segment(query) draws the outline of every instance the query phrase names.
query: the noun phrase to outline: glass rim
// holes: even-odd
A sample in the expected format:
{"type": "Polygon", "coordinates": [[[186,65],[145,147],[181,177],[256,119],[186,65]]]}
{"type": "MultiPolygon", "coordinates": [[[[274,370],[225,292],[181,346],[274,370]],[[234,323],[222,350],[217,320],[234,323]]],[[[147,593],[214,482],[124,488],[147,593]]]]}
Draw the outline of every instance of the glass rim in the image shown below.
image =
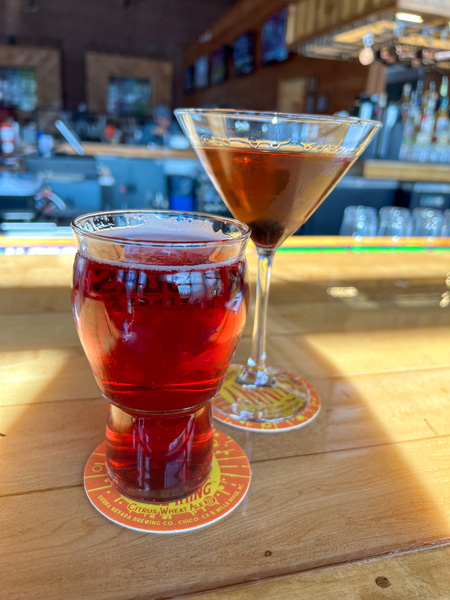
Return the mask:
{"type": "Polygon", "coordinates": [[[303,113],[301,114],[295,114],[279,112],[226,109],[216,108],[208,109],[190,108],[179,108],[174,110],[175,116],[186,114],[217,114],[225,117],[229,116],[245,118],[251,120],[271,120],[275,118],[285,121],[292,121],[308,123],[324,124],[328,123],[331,124],[340,123],[354,126],[361,125],[367,125],[373,128],[378,128],[382,127],[382,122],[374,120],[362,119],[355,117],[350,117],[327,115],[319,115],[303,113]]]}
{"type": "Polygon", "coordinates": [[[71,221],[70,226],[74,234],[87,237],[99,241],[124,245],[161,248],[176,247],[182,248],[209,247],[229,245],[238,243],[248,239],[251,234],[251,228],[244,223],[236,219],[198,212],[190,211],[160,210],[158,209],[118,209],[120,210],[101,211],[97,211],[80,215],[76,217],[71,221]],[[159,214],[186,217],[203,218],[210,221],[216,221],[231,224],[236,226],[240,233],[232,238],[224,238],[216,240],[196,241],[175,240],[165,241],[160,240],[156,241],[149,240],[144,241],[129,239],[120,236],[102,235],[101,231],[90,231],[82,228],[79,224],[79,220],[109,215],[142,214],[159,214]]]}

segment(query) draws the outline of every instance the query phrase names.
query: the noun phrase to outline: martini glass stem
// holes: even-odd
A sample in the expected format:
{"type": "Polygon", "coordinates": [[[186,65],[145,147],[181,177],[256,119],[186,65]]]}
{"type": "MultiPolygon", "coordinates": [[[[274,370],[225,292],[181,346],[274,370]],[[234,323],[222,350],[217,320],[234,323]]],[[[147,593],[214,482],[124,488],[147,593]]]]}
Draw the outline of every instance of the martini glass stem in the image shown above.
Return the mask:
{"type": "Polygon", "coordinates": [[[266,334],[267,312],[272,266],[275,250],[270,250],[257,248],[258,258],[258,269],[256,291],[256,295],[255,314],[252,341],[251,355],[244,370],[237,378],[238,383],[245,385],[270,386],[274,383],[273,378],[268,374],[266,363],[266,334]]]}

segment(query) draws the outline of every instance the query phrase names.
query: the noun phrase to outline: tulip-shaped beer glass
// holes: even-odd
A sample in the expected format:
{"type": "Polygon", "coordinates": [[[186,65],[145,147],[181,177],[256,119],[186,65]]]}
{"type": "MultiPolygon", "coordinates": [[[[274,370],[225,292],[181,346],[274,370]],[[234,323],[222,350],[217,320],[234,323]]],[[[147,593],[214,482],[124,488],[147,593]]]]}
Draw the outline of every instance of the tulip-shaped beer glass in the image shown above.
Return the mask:
{"type": "Polygon", "coordinates": [[[187,496],[203,484],[209,473],[212,459],[213,435],[211,400],[219,389],[243,329],[248,306],[248,286],[246,278],[245,248],[250,232],[246,225],[230,219],[223,219],[200,214],[144,211],[115,211],[81,216],[72,223],[78,250],[74,265],[73,310],[77,331],[101,392],[110,403],[106,432],[106,467],[113,486],[125,496],[142,501],[168,501],[187,496]]]}
{"type": "Polygon", "coordinates": [[[257,249],[259,262],[255,319],[251,354],[246,366],[230,367],[229,377],[234,377],[237,385],[241,385],[242,393],[231,393],[229,403],[219,396],[214,408],[227,416],[239,420],[267,422],[287,419],[300,413],[305,407],[308,400],[308,390],[300,378],[281,369],[266,366],[265,329],[271,267],[276,249],[306,221],[331,191],[372,139],[381,123],[348,118],[212,109],[178,109],[175,113],[206,171],[234,217],[250,226],[252,230],[252,239],[257,249]]]}

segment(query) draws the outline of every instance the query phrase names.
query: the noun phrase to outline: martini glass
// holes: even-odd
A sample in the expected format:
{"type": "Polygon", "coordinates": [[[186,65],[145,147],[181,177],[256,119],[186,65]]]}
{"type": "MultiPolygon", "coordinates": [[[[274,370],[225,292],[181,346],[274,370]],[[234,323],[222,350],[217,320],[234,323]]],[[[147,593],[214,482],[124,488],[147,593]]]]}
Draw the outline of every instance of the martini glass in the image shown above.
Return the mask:
{"type": "Polygon", "coordinates": [[[305,222],[325,199],[369,143],[381,124],[377,122],[351,118],[213,109],[177,109],[175,114],[215,187],[235,218],[250,226],[258,257],[257,295],[251,353],[246,365],[231,365],[228,374],[228,383],[216,397],[215,410],[226,416],[239,421],[272,422],[285,420],[299,415],[308,404],[311,386],[299,376],[266,364],[266,320],[272,263],[277,248],[305,222]]]}

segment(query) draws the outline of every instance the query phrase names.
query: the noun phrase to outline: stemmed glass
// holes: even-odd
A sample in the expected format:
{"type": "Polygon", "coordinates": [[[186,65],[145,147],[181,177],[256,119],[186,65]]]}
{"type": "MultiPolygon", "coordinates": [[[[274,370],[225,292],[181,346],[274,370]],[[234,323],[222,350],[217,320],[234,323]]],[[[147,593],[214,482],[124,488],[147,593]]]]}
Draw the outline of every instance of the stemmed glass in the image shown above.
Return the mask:
{"type": "Polygon", "coordinates": [[[413,227],[413,235],[422,237],[442,237],[442,229],[444,224],[442,211],[437,209],[423,208],[420,207],[413,210],[412,215],[414,224],[413,227]]]}
{"type": "Polygon", "coordinates": [[[297,415],[306,407],[309,397],[309,389],[301,378],[282,369],[268,366],[266,362],[266,319],[272,262],[277,248],[303,224],[323,201],[367,146],[380,126],[378,122],[349,118],[213,109],[177,109],[175,114],[215,187],[234,216],[251,227],[258,255],[257,292],[251,354],[246,365],[229,367],[228,377],[235,378],[234,393],[216,402],[214,407],[224,415],[242,421],[272,422],[288,419],[297,415]]]}
{"type": "Polygon", "coordinates": [[[413,224],[412,217],[408,208],[389,206],[380,208],[379,213],[379,219],[378,236],[390,237],[396,239],[400,237],[406,237],[411,236],[413,224]]]}
{"type": "Polygon", "coordinates": [[[344,211],[343,219],[339,233],[342,236],[352,236],[356,237],[371,236],[375,236],[377,232],[378,222],[377,212],[375,208],[366,206],[347,206],[344,211]]]}

